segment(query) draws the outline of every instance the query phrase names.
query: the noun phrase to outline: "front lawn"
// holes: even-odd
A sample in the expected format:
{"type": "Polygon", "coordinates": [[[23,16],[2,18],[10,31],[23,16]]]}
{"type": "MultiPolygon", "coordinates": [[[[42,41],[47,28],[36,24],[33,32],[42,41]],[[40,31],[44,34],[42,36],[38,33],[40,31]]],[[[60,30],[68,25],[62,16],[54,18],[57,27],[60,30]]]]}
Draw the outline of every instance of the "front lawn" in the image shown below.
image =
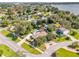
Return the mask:
{"type": "Polygon", "coordinates": [[[0,51],[2,51],[2,55],[6,56],[7,57],[18,57],[18,55],[12,50],[8,47],[4,45],[0,44],[0,51]]]}
{"type": "Polygon", "coordinates": [[[79,57],[79,54],[66,50],[62,48],[56,51],[56,57],[79,57]]]}
{"type": "Polygon", "coordinates": [[[71,30],[70,35],[74,36],[78,41],[79,38],[79,33],[75,30],[71,30]]]}
{"type": "Polygon", "coordinates": [[[59,42],[70,41],[70,38],[68,37],[64,36],[62,37],[58,37],[55,39],[54,40],[55,42],[59,42]]]}
{"type": "Polygon", "coordinates": [[[29,45],[25,43],[23,43],[22,46],[23,48],[33,54],[39,54],[41,53],[29,45]]]}
{"type": "Polygon", "coordinates": [[[11,40],[17,42],[21,41],[20,40],[10,32],[6,30],[4,30],[0,32],[1,34],[7,37],[11,40]]]}

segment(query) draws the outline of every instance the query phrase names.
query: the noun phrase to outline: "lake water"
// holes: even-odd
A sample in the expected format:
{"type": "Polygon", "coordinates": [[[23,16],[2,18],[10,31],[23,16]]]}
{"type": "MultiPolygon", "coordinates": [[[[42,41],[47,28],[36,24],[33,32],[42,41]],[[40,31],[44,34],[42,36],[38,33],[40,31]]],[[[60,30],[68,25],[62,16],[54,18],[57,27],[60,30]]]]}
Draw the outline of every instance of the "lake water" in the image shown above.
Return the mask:
{"type": "Polygon", "coordinates": [[[64,10],[69,11],[77,15],[79,15],[79,4],[53,4],[52,6],[56,7],[61,10],[64,10]]]}

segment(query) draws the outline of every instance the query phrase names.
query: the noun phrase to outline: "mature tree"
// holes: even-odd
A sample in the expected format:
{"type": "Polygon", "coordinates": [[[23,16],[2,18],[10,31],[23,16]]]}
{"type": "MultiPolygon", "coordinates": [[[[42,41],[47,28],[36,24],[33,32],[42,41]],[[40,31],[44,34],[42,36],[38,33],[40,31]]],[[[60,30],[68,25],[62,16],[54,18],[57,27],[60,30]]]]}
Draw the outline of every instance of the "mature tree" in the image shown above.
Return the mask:
{"type": "Polygon", "coordinates": [[[73,44],[68,47],[74,48],[79,47],[79,42],[73,42],[75,43],[71,43],[73,44]]]}
{"type": "Polygon", "coordinates": [[[70,40],[70,38],[68,37],[65,38],[66,40],[70,40]]]}
{"type": "Polygon", "coordinates": [[[47,30],[50,32],[54,31],[53,30],[53,25],[48,25],[47,30]]]}
{"type": "Polygon", "coordinates": [[[70,33],[73,37],[76,33],[76,32],[71,30],[70,33]]]}
{"type": "Polygon", "coordinates": [[[46,41],[46,37],[44,35],[43,37],[39,37],[36,39],[37,43],[37,46],[39,46],[45,43],[46,41]]]}
{"type": "Polygon", "coordinates": [[[2,56],[3,52],[4,51],[0,50],[0,56],[2,56]]]}
{"type": "Polygon", "coordinates": [[[48,16],[47,23],[50,24],[54,23],[54,21],[49,17],[48,16]]]}
{"type": "Polygon", "coordinates": [[[14,24],[15,28],[15,33],[18,33],[20,35],[28,34],[30,31],[31,33],[31,31],[33,28],[30,22],[29,24],[27,21],[17,21],[19,22],[14,24]]]}
{"type": "Polygon", "coordinates": [[[9,22],[8,20],[2,20],[1,25],[2,27],[6,27],[11,24],[9,22]]]}
{"type": "Polygon", "coordinates": [[[46,35],[47,41],[52,41],[50,40],[56,39],[56,35],[51,33],[48,33],[47,37],[46,35]]]}

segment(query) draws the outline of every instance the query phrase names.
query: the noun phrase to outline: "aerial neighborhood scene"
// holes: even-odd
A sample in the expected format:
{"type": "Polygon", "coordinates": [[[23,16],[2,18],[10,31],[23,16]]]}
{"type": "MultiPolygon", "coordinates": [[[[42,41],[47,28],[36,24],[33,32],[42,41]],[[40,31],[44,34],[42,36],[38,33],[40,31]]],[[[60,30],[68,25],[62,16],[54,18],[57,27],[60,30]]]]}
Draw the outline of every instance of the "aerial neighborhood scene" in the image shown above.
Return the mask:
{"type": "Polygon", "coordinates": [[[0,3],[0,57],[79,57],[79,4],[73,3],[74,4],[70,3],[18,3],[20,2],[14,3],[10,3],[6,2],[8,3],[0,3]]]}

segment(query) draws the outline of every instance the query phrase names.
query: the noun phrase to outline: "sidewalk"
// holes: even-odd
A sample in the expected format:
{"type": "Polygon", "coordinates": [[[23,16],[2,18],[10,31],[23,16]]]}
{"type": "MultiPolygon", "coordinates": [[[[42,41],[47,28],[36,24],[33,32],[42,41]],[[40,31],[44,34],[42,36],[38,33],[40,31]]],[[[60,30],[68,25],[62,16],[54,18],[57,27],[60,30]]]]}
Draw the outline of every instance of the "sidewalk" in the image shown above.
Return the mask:
{"type": "Polygon", "coordinates": [[[74,49],[66,47],[62,47],[65,49],[72,52],[79,53],[79,52],[74,49]]]}

